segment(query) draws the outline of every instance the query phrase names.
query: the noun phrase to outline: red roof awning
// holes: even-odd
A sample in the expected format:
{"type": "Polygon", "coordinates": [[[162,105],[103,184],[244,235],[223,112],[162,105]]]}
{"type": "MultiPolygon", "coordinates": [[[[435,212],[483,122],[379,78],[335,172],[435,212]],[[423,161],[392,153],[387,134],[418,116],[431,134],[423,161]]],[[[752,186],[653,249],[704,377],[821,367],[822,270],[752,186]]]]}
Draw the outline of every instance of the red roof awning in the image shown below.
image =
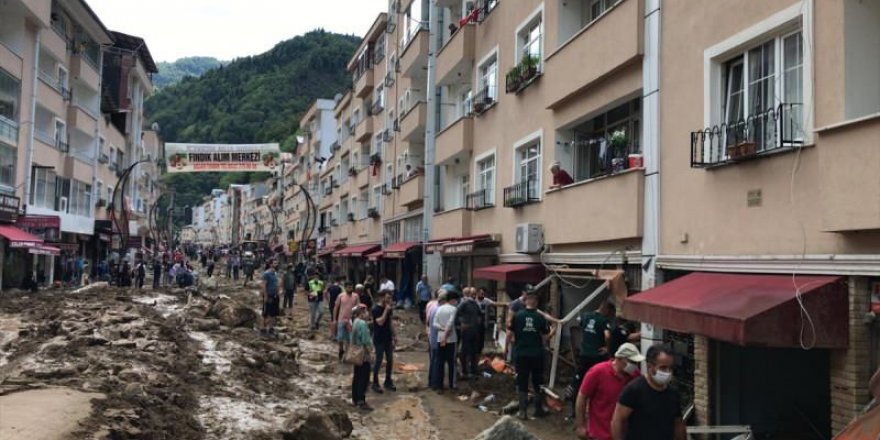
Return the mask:
{"type": "Polygon", "coordinates": [[[418,246],[420,246],[420,242],[399,242],[401,243],[396,243],[389,246],[384,249],[384,258],[389,259],[404,259],[408,251],[418,246]]]}
{"type": "Polygon", "coordinates": [[[0,235],[9,240],[11,248],[28,248],[37,246],[39,244],[43,243],[42,239],[34,235],[24,231],[14,226],[6,225],[0,225],[0,235]]]}
{"type": "Polygon", "coordinates": [[[373,244],[365,245],[349,246],[339,250],[333,252],[333,256],[340,257],[360,257],[374,251],[379,248],[379,245],[373,244]]]}
{"type": "Polygon", "coordinates": [[[491,266],[475,269],[473,272],[473,278],[492,280],[503,282],[513,282],[536,283],[541,281],[546,277],[546,272],[543,266],[539,264],[502,264],[491,266]]]}
{"type": "Polygon", "coordinates": [[[40,244],[32,248],[28,248],[28,252],[31,254],[40,255],[47,255],[56,256],[60,255],[61,251],[59,248],[40,244]]]}
{"type": "Polygon", "coordinates": [[[848,301],[847,288],[840,276],[797,276],[794,281],[800,291],[803,304],[814,324],[815,334],[814,339],[809,322],[805,322],[795,294],[796,288],[790,275],[723,274],[698,272],[690,274],[626,299],[622,311],[627,319],[649,323],[659,327],[679,332],[697,334],[743,346],[800,347],[801,324],[805,326],[804,342],[818,348],[845,348],[848,344],[848,301]]]}
{"type": "Polygon", "coordinates": [[[369,261],[373,261],[373,262],[377,261],[384,256],[384,251],[380,250],[374,252],[370,253],[365,256],[368,260],[369,261]]]}

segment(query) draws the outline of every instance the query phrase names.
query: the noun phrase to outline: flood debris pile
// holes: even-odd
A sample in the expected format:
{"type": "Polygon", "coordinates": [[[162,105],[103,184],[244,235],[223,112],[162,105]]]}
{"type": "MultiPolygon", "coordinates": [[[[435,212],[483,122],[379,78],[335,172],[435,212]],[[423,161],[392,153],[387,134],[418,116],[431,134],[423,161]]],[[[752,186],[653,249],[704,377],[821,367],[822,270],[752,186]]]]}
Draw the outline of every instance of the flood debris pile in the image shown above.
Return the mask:
{"type": "Polygon", "coordinates": [[[505,416],[500,419],[492,426],[475,437],[473,440],[540,440],[539,438],[528,432],[522,424],[510,416],[505,416]]]}
{"type": "Polygon", "coordinates": [[[315,407],[299,410],[287,421],[281,437],[285,440],[342,440],[350,437],[354,428],[353,424],[347,413],[334,406],[328,407],[315,407]]]}

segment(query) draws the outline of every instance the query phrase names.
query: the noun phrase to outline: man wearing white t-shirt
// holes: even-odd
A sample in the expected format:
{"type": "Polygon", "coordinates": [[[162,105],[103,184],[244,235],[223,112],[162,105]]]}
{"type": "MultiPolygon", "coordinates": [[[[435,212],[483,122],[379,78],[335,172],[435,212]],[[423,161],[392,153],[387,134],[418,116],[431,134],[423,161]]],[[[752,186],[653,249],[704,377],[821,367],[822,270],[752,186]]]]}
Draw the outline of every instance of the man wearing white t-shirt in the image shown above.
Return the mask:
{"type": "MultiPolygon", "coordinates": [[[[383,297],[387,293],[391,293],[392,298],[396,297],[395,284],[385,275],[380,276],[379,293],[379,298],[383,297]]],[[[400,308],[402,304],[399,300],[396,303],[396,308],[400,308]]]]}

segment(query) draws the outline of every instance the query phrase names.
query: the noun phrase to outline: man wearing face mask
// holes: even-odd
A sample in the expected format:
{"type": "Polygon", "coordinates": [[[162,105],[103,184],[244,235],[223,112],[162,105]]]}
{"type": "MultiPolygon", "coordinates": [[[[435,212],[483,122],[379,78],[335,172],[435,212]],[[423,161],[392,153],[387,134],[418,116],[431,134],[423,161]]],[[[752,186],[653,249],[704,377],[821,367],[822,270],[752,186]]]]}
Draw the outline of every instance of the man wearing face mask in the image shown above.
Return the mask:
{"type": "Polygon", "coordinates": [[[639,377],[638,369],[639,365],[645,358],[634,344],[624,342],[616,351],[613,359],[598,364],[589,370],[581,384],[576,402],[576,430],[578,438],[596,440],[611,440],[611,420],[618,400],[624,387],[631,381],[639,377]],[[587,414],[587,405],[589,401],[589,411],[587,414]],[[587,416],[586,424],[583,416],[587,416]]]}
{"type": "Polygon", "coordinates": [[[686,440],[686,430],[683,422],[679,396],[669,387],[672,377],[674,358],[670,350],[662,345],[654,345],[648,349],[646,355],[647,369],[644,375],[632,381],[624,387],[615,409],[611,424],[613,440],[686,440]]]}

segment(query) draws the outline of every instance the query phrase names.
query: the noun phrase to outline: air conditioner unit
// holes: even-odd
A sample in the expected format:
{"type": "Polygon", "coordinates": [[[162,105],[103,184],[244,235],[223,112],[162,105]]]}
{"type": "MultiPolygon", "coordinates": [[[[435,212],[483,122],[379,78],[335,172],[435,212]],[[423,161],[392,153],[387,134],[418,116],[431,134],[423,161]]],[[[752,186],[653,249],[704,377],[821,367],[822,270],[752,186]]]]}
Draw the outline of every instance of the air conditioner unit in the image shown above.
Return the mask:
{"type": "Polygon", "coordinates": [[[62,212],[67,212],[68,208],[68,198],[64,196],[61,196],[59,200],[59,211],[62,212]]]}
{"type": "Polygon", "coordinates": [[[533,253],[537,253],[542,250],[544,243],[544,239],[542,225],[536,224],[525,223],[516,225],[515,244],[515,251],[518,253],[525,253],[529,254],[533,253]]]}

